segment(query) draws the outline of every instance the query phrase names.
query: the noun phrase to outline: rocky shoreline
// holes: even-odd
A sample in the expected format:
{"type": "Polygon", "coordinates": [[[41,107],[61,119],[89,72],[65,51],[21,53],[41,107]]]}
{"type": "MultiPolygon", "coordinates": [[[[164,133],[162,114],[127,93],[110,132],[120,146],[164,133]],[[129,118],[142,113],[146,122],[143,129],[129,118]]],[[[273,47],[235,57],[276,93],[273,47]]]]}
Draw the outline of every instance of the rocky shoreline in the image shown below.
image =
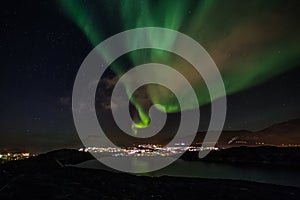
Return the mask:
{"type": "Polygon", "coordinates": [[[300,199],[300,188],[296,187],[282,186],[277,185],[235,180],[205,179],[199,178],[159,177],[152,177],[131,175],[122,173],[115,173],[102,170],[88,169],[65,166],[65,164],[75,164],[87,160],[92,159],[91,155],[82,152],[80,153],[74,150],[60,150],[24,160],[11,162],[0,165],[0,199],[6,200],[15,199],[41,199],[45,200],[56,199],[157,199],[200,199],[204,198],[213,199],[268,199],[272,200],[281,199],[300,199]]]}
{"type": "Polygon", "coordinates": [[[0,174],[0,199],[45,199],[59,199],[200,199],[204,198],[215,199],[277,199],[299,199],[300,195],[300,188],[281,186],[243,181],[186,178],[168,177],[152,177],[138,176],[126,174],[118,174],[101,170],[96,170],[66,167],[52,169],[13,174],[2,170],[0,174]]]}

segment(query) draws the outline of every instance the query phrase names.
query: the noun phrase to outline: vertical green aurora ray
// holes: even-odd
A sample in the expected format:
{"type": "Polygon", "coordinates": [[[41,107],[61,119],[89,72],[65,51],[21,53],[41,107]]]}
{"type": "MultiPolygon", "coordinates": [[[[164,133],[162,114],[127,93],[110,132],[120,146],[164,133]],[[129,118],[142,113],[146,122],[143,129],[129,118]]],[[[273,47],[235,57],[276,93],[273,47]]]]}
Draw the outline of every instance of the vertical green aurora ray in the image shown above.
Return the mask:
{"type": "Polygon", "coordinates": [[[100,32],[90,23],[93,21],[88,12],[89,11],[84,8],[84,4],[80,1],[59,0],[60,5],[64,11],[77,26],[81,29],[92,45],[95,45],[100,42],[102,38],[100,32]]]}
{"type": "MultiPolygon", "coordinates": [[[[171,29],[178,30],[182,24],[187,5],[185,1],[174,1],[164,0],[166,1],[161,1],[157,4],[151,5],[152,1],[139,1],[136,3],[132,3],[132,1],[123,1],[120,7],[122,17],[124,25],[124,29],[129,29],[141,27],[162,27],[171,29]]],[[[174,44],[175,38],[170,38],[165,35],[157,35],[153,32],[150,32],[146,37],[150,42],[154,44],[161,41],[160,39],[158,42],[157,38],[164,38],[162,45],[167,48],[172,46],[174,44]]],[[[167,55],[161,52],[157,51],[150,51],[150,59],[154,57],[166,57],[167,55]]],[[[136,53],[132,52],[134,53],[130,54],[133,64],[137,64],[140,60],[140,56],[136,53]]],[[[127,41],[127,45],[136,46],[140,39],[138,34],[135,41],[127,41]]]]}
{"type": "MultiPolygon", "coordinates": [[[[132,3],[132,1],[122,1],[120,6],[121,14],[123,21],[125,29],[129,29],[141,27],[162,27],[171,29],[178,30],[182,24],[182,20],[187,9],[187,4],[183,1],[172,1],[174,2],[168,0],[164,1],[160,1],[158,7],[157,4],[151,5],[151,1],[139,1],[136,3],[132,3]],[[161,17],[161,13],[168,13],[162,16],[161,17]]],[[[164,52],[160,51],[150,51],[150,55],[147,51],[147,55],[144,55],[140,52],[133,52],[129,55],[132,62],[135,67],[137,65],[145,60],[153,60],[162,59],[167,60],[170,58],[164,52]]],[[[147,113],[147,108],[141,106],[139,101],[134,98],[130,98],[131,102],[135,107],[139,114],[140,121],[133,124],[133,128],[142,128],[148,125],[150,119],[147,113]]],[[[176,38],[171,38],[166,35],[156,35],[156,33],[149,33],[146,37],[150,42],[154,44],[163,40],[157,40],[157,38],[164,38],[162,45],[166,48],[169,48],[173,45],[176,38]]],[[[136,46],[141,39],[138,34],[135,41],[127,41],[127,45],[136,46]]],[[[150,92],[153,88],[153,86],[147,86],[147,91],[153,103],[156,95],[154,94],[151,95],[150,92]]],[[[164,109],[167,108],[168,104],[164,104],[164,109]]],[[[131,87],[129,85],[125,87],[131,87]]],[[[161,101],[156,103],[162,103],[161,101]]]]}
{"type": "MultiPolygon", "coordinates": [[[[297,20],[297,6],[279,0],[270,2],[257,0],[246,2],[242,2],[238,0],[223,1],[205,0],[196,2],[190,1],[176,1],[172,0],[156,1],[145,0],[145,1],[124,0],[120,1],[119,5],[120,17],[123,24],[124,30],[140,27],[163,27],[179,31],[190,36],[204,46],[216,63],[222,75],[227,94],[231,94],[249,88],[269,79],[299,64],[300,46],[299,48],[300,36],[299,20],[297,20]]],[[[144,53],[131,52],[129,56],[133,66],[142,62],[152,62],[156,60],[163,60],[185,75],[194,88],[200,105],[204,105],[212,101],[203,82],[190,72],[179,69],[178,65],[187,65],[162,51],[148,50],[144,53]]],[[[89,22],[98,17],[95,15],[91,15],[81,1],[59,0],[62,7],[66,13],[83,32],[94,46],[104,39],[98,30],[101,24],[93,25],[89,22]]],[[[146,91],[152,103],[162,105],[161,111],[172,112],[179,112],[180,108],[173,94],[166,89],[154,85],[146,87],[146,91]]],[[[139,99],[131,97],[132,104],[136,107],[140,120],[133,126],[140,128],[147,126],[150,120],[147,113],[147,106],[143,105],[139,99]]],[[[165,38],[163,45],[169,47],[174,44],[175,39],[150,33],[146,36],[152,44],[158,42],[161,37],[165,38]]],[[[121,66],[114,66],[113,69],[120,77],[124,71],[121,66]]],[[[136,45],[141,39],[137,36],[135,41],[127,41],[127,45],[136,45]]],[[[127,90],[131,85],[126,85],[127,90]]],[[[184,91],[183,85],[180,91],[184,91]]]]}
{"type": "MultiPolygon", "coordinates": [[[[86,37],[93,46],[95,46],[99,44],[104,38],[103,34],[101,34],[100,27],[99,27],[97,19],[93,18],[88,9],[87,5],[84,4],[84,1],[80,0],[58,0],[59,5],[66,14],[77,26],[84,33],[86,37]]],[[[112,66],[112,69],[118,74],[120,74],[124,71],[118,67],[114,66],[112,66]]],[[[107,61],[109,57],[110,56],[106,52],[100,52],[101,56],[103,56],[107,61]]]]}

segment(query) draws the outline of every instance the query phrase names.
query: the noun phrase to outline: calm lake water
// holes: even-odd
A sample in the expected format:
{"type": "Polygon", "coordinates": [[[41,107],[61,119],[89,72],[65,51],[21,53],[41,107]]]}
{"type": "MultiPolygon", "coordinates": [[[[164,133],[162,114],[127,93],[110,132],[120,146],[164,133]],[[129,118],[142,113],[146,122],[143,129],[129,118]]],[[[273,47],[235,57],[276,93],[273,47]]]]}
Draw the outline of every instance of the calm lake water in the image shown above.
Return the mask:
{"type": "MultiPolygon", "coordinates": [[[[231,179],[251,181],[266,183],[270,183],[279,185],[294,186],[300,187],[300,169],[286,169],[254,167],[241,166],[235,165],[215,163],[200,162],[184,161],[179,159],[169,166],[165,168],[158,171],[148,173],[149,176],[161,176],[168,175],[166,176],[186,177],[203,178],[226,179],[231,179]]],[[[96,160],[91,160],[74,166],[79,167],[97,169],[102,169],[109,170],[108,168],[96,160]]]]}

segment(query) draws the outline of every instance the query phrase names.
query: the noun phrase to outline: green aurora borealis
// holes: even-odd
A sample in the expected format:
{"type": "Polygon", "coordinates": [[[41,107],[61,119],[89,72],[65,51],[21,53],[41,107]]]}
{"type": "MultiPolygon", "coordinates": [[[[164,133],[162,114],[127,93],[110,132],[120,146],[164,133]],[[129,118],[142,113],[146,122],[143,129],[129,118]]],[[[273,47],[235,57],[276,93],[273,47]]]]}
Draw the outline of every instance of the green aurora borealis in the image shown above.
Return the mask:
{"type": "MultiPolygon", "coordinates": [[[[222,1],[207,0],[199,1],[176,1],[172,0],[154,1],[147,0],[143,1],[99,1],[92,7],[81,1],[58,0],[59,4],[68,17],[81,29],[91,44],[95,46],[108,37],[105,33],[107,27],[103,26],[108,21],[113,25],[115,20],[122,31],[139,27],[162,27],[180,31],[198,41],[209,53],[217,65],[222,75],[227,94],[232,94],[254,86],[294,67],[299,63],[298,58],[300,54],[299,40],[300,30],[297,21],[297,10],[284,1],[267,1],[255,0],[242,2],[238,0],[222,1]],[[111,14],[107,17],[102,14],[97,13],[97,6],[101,9],[101,3],[111,4],[110,9],[106,12],[111,14]]],[[[142,54],[138,52],[133,52],[128,55],[133,67],[144,62],[161,62],[166,63],[181,72],[191,83],[196,93],[200,105],[208,104],[211,100],[205,85],[199,75],[193,72],[184,60],[162,51],[151,49],[142,54]]],[[[174,96],[165,88],[155,85],[150,85],[144,90],[152,104],[161,104],[164,111],[169,112],[179,112],[180,108],[174,96]]],[[[132,97],[131,101],[139,113],[140,122],[135,123],[136,127],[141,128],[147,125],[150,120],[147,113],[148,105],[144,105],[144,100],[132,97]]],[[[158,37],[164,37],[164,46],[173,46],[175,38],[169,38],[159,35],[150,34],[149,38],[154,44],[158,37]]],[[[111,68],[119,77],[129,66],[116,65],[111,68]]],[[[135,45],[139,40],[138,36],[136,41],[128,41],[128,45],[135,45]]],[[[184,91],[184,87],[178,83],[179,90],[184,91]]]]}

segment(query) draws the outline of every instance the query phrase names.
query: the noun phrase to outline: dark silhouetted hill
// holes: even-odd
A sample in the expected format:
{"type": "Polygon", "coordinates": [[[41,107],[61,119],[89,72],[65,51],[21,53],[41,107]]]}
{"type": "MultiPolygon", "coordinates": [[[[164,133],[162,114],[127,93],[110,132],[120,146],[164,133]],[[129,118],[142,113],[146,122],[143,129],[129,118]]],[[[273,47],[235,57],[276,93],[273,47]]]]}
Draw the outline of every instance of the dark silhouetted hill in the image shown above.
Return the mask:
{"type": "Polygon", "coordinates": [[[195,161],[218,162],[235,164],[256,165],[262,166],[285,167],[300,167],[300,148],[294,147],[272,147],[268,146],[256,147],[247,147],[235,147],[224,149],[217,151],[211,151],[205,158],[201,159],[198,158],[198,152],[186,152],[181,158],[184,160],[195,161]]]}
{"type": "MultiPolygon", "coordinates": [[[[219,199],[242,199],[246,200],[255,199],[268,199],[272,200],[281,199],[293,199],[298,200],[300,196],[300,188],[294,187],[281,186],[243,181],[190,178],[166,177],[154,177],[138,176],[121,173],[116,173],[100,170],[87,169],[63,166],[67,164],[76,164],[92,158],[90,154],[73,150],[59,150],[20,161],[13,161],[0,166],[0,200],[30,199],[47,200],[70,199],[74,200],[101,199],[167,199],[208,199],[212,200],[219,199]]],[[[236,148],[230,151],[236,152],[236,148]]],[[[226,150],[225,157],[229,153],[226,150]]]]}

